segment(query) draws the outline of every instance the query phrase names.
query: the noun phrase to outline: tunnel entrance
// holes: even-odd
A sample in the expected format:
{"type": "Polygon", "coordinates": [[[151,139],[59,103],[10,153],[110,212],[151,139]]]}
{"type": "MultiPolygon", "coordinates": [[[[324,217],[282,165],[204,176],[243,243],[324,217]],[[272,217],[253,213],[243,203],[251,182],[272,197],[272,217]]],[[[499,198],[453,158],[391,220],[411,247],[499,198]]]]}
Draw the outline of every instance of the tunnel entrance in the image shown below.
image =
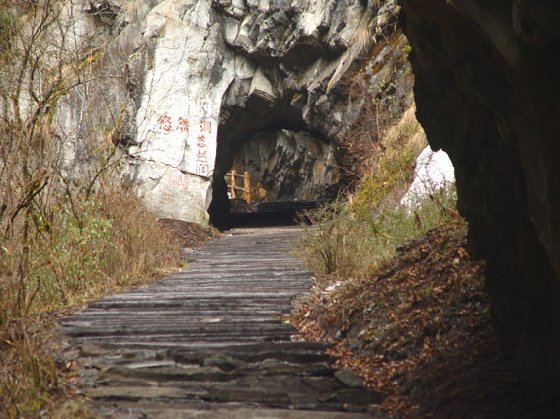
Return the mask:
{"type": "Polygon", "coordinates": [[[227,119],[220,125],[216,163],[214,174],[212,200],[208,211],[211,224],[223,231],[234,226],[254,224],[258,225],[294,223],[294,216],[298,211],[313,208],[336,197],[338,190],[339,170],[332,144],[322,135],[307,129],[298,110],[288,106],[272,106],[257,100],[242,109],[226,113],[227,119]]]}

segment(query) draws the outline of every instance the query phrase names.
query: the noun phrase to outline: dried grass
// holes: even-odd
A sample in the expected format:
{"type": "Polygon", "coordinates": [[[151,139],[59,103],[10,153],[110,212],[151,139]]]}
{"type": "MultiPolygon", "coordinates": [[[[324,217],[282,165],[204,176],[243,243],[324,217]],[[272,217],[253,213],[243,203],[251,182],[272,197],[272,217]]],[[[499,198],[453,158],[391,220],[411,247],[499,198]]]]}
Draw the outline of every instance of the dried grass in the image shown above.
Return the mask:
{"type": "MultiPolygon", "coordinates": [[[[60,99],[74,94],[83,114],[88,116],[85,96],[96,91],[89,84],[91,65],[99,56],[91,52],[75,51],[60,42],[59,36],[72,34],[73,22],[63,11],[67,3],[52,1],[17,5],[13,2],[0,2],[0,62],[2,69],[0,77],[0,412],[2,417],[36,417],[65,387],[64,369],[58,364],[51,313],[76,307],[97,296],[156,277],[163,268],[176,266],[179,259],[179,245],[171,238],[171,234],[143,209],[139,201],[116,174],[121,162],[119,148],[107,140],[107,134],[119,130],[119,117],[107,103],[107,122],[86,118],[74,132],[66,133],[60,129],[54,134],[56,121],[55,108],[60,99]],[[72,147],[81,150],[79,161],[69,162],[72,147]]],[[[97,102],[93,102],[103,104],[108,102],[101,96],[97,102]]]]}
{"type": "Polygon", "coordinates": [[[43,225],[33,231],[25,252],[21,238],[14,234],[9,240],[3,242],[3,253],[0,257],[0,265],[3,269],[0,274],[0,349],[2,361],[0,365],[0,402],[7,417],[16,417],[38,411],[46,402],[63,389],[63,380],[60,369],[56,367],[57,351],[52,345],[53,324],[44,317],[47,313],[70,309],[94,298],[122,288],[147,282],[161,276],[163,268],[177,266],[180,257],[178,240],[150,214],[143,209],[138,199],[125,189],[113,188],[106,191],[101,190],[88,200],[79,201],[78,207],[73,208],[79,218],[62,202],[47,226],[43,225]],[[21,270],[24,254],[27,260],[25,272],[21,270]]]}
{"type": "Polygon", "coordinates": [[[453,188],[432,193],[414,212],[399,206],[399,201],[411,182],[415,158],[426,145],[424,132],[414,117],[414,107],[406,111],[400,121],[388,131],[383,141],[371,151],[363,166],[367,168],[354,193],[320,209],[308,212],[305,217],[309,224],[297,247],[298,254],[302,256],[308,268],[318,274],[320,285],[323,286],[332,279],[364,278],[370,275],[384,263],[395,255],[397,246],[406,241],[419,236],[432,228],[449,223],[463,223],[455,208],[456,193],[453,188]]]}

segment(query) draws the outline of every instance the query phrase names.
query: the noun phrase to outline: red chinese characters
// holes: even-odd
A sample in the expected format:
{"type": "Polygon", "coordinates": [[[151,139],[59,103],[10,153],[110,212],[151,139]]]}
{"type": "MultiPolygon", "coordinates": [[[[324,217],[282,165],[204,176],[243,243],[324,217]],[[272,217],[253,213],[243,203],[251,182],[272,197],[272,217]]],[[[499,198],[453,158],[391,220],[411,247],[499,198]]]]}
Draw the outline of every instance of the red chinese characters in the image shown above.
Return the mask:
{"type": "Polygon", "coordinates": [[[200,120],[200,131],[201,133],[205,133],[205,132],[210,134],[211,132],[211,121],[200,120]]]}
{"type": "Polygon", "coordinates": [[[202,148],[206,148],[206,137],[203,135],[199,135],[197,138],[197,146],[199,149],[202,148]]]}
{"type": "Polygon", "coordinates": [[[188,178],[184,174],[175,172],[175,173],[170,174],[169,179],[169,183],[173,186],[186,192],[188,189],[188,178]]]}
{"type": "MultiPolygon", "coordinates": [[[[209,168],[210,160],[213,156],[207,140],[213,137],[213,129],[216,129],[212,120],[200,119],[199,123],[191,124],[192,120],[189,119],[187,115],[171,116],[168,113],[158,114],[155,130],[161,133],[167,134],[175,132],[179,132],[188,138],[189,143],[194,140],[195,145],[194,149],[195,169],[195,173],[200,176],[208,177],[210,172],[209,168]],[[198,124],[198,132],[192,132],[194,126],[195,130],[198,124]]],[[[187,186],[186,180],[175,174],[170,176],[170,184],[181,189],[186,190],[187,186]]]]}
{"type": "Polygon", "coordinates": [[[199,125],[200,133],[197,139],[196,169],[196,173],[201,176],[208,176],[208,159],[206,147],[207,147],[205,133],[212,134],[212,126],[211,121],[201,120],[199,125]]]}
{"type": "Polygon", "coordinates": [[[176,121],[176,125],[173,124],[173,120],[170,116],[166,114],[158,115],[157,122],[157,126],[158,130],[168,133],[174,131],[179,131],[184,132],[188,134],[189,130],[189,121],[186,116],[182,116],[178,117],[176,121]]]}
{"type": "Polygon", "coordinates": [[[171,116],[170,118],[167,114],[163,114],[158,117],[157,122],[159,129],[163,131],[168,132],[172,130],[172,125],[171,116]]]}
{"type": "Polygon", "coordinates": [[[189,130],[189,122],[187,118],[185,117],[179,117],[178,120],[178,129],[183,132],[188,132],[189,130]]]}

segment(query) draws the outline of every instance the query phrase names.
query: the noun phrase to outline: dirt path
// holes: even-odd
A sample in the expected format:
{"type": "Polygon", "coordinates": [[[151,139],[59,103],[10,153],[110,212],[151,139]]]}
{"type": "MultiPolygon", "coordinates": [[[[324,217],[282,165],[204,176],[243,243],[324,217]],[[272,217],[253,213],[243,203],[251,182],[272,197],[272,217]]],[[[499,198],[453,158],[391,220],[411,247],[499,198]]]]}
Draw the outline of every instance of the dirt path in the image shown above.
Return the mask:
{"type": "Polygon", "coordinates": [[[62,320],[61,325],[79,359],[84,390],[94,410],[105,417],[124,418],[345,418],[382,417],[369,406],[382,400],[381,394],[363,389],[360,379],[347,370],[336,370],[330,364],[331,359],[323,353],[325,344],[290,341],[295,329],[281,321],[281,315],[291,312],[294,297],[306,292],[311,285],[311,277],[290,254],[291,244],[299,233],[298,228],[236,230],[232,236],[210,242],[191,255],[189,269],[174,274],[153,286],[103,298],[86,309],[62,320]]]}

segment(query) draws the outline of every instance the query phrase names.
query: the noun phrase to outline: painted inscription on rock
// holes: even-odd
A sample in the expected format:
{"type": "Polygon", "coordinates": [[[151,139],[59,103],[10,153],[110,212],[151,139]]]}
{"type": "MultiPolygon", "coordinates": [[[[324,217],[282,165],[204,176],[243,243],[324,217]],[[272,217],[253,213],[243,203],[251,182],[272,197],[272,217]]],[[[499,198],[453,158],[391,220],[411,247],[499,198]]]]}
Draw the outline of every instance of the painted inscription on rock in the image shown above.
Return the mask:
{"type": "Polygon", "coordinates": [[[207,136],[212,136],[212,122],[208,120],[201,120],[199,127],[199,134],[197,138],[196,149],[196,168],[195,170],[197,175],[206,177],[209,176],[209,166],[208,155],[209,149],[207,141],[207,136]]]}
{"type": "Polygon", "coordinates": [[[216,151],[217,125],[224,86],[209,85],[202,76],[206,73],[212,57],[213,52],[188,52],[189,46],[179,39],[160,39],[155,61],[166,65],[156,65],[151,72],[146,84],[149,90],[138,113],[138,141],[142,158],[176,168],[182,172],[210,179],[212,174],[216,151]]]}
{"type": "Polygon", "coordinates": [[[175,131],[183,132],[188,134],[189,130],[189,119],[185,116],[178,116],[175,120],[170,116],[166,113],[160,114],[157,118],[157,124],[155,128],[154,128],[156,132],[163,133],[169,133],[175,131]]]}
{"type": "Polygon", "coordinates": [[[163,20],[159,9],[147,16],[147,29],[144,36],[153,48],[153,55],[143,81],[144,89],[136,116],[136,133],[135,143],[129,150],[135,161],[131,165],[137,192],[157,215],[206,224],[208,217],[206,211],[211,195],[211,181],[216,157],[217,141],[217,130],[223,97],[235,76],[234,56],[230,51],[215,47],[223,43],[222,34],[218,25],[213,19],[212,2],[183,2],[180,7],[170,9],[163,20]],[[217,79],[208,76],[212,72],[221,75],[217,79]]]}
{"type": "Polygon", "coordinates": [[[154,135],[151,141],[153,152],[158,150],[152,146],[157,143],[160,143],[162,138],[165,138],[165,142],[161,146],[169,150],[170,141],[174,141],[178,144],[184,144],[184,152],[179,166],[175,166],[185,172],[208,178],[211,176],[211,169],[210,165],[213,164],[215,158],[216,136],[216,124],[212,118],[206,118],[200,119],[199,123],[193,128],[191,128],[191,119],[187,116],[183,115],[179,116],[170,116],[170,113],[164,113],[158,115],[154,125],[151,131],[154,135]]]}

